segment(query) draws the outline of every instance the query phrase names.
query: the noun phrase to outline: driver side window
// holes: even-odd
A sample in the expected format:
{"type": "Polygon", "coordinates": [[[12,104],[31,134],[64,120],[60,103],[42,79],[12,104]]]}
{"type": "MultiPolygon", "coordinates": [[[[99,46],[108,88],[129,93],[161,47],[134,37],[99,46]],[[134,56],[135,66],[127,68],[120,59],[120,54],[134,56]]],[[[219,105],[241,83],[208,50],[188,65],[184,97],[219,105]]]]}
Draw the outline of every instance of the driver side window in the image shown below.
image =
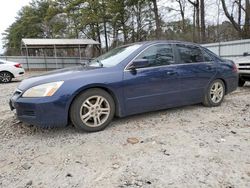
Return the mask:
{"type": "Polygon", "coordinates": [[[140,54],[136,59],[147,59],[149,62],[149,67],[153,67],[160,66],[169,65],[174,63],[174,58],[172,46],[171,44],[159,44],[150,47],[140,54]]]}

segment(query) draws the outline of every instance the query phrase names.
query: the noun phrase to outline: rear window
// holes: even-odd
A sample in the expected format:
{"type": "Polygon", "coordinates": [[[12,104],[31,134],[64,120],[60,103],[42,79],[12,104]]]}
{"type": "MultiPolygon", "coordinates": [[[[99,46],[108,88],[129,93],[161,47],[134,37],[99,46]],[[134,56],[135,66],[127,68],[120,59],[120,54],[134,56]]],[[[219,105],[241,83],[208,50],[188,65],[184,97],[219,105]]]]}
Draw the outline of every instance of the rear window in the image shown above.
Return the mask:
{"type": "Polygon", "coordinates": [[[200,48],[195,46],[187,45],[177,44],[176,46],[177,50],[179,53],[180,63],[194,63],[203,62],[204,60],[203,54],[200,48]]]}
{"type": "Polygon", "coordinates": [[[222,59],[211,51],[205,48],[203,48],[204,52],[211,58],[216,61],[222,61],[222,59]]]}

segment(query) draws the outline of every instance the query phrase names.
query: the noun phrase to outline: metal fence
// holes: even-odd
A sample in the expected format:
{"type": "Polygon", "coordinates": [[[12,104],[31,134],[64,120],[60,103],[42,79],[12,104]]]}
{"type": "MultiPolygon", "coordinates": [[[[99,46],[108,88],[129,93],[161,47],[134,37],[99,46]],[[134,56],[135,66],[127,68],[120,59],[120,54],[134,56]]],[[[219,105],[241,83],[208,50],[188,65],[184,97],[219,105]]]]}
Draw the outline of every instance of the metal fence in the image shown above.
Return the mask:
{"type": "Polygon", "coordinates": [[[205,44],[201,46],[203,46],[207,48],[215,53],[220,56],[226,58],[230,58],[243,56],[244,53],[250,53],[250,39],[246,39],[248,40],[241,40],[225,42],[215,43],[205,44]]]}
{"type": "MultiPolygon", "coordinates": [[[[78,57],[56,57],[58,58],[52,57],[37,57],[15,56],[0,56],[0,59],[21,63],[25,69],[32,70],[47,70],[64,68],[78,65],[82,62],[86,62],[90,59],[81,59],[78,57]]],[[[224,58],[229,58],[227,59],[243,56],[244,53],[249,53],[250,55],[250,39],[246,39],[248,40],[241,40],[225,42],[217,43],[204,44],[203,46],[209,49],[220,56],[224,58]]]]}
{"type": "Polygon", "coordinates": [[[0,56],[0,60],[1,59],[9,61],[21,63],[25,69],[32,70],[48,70],[64,68],[79,65],[81,63],[89,61],[89,59],[81,59],[78,57],[56,57],[58,58],[50,57],[36,57],[16,56],[0,56]]]}

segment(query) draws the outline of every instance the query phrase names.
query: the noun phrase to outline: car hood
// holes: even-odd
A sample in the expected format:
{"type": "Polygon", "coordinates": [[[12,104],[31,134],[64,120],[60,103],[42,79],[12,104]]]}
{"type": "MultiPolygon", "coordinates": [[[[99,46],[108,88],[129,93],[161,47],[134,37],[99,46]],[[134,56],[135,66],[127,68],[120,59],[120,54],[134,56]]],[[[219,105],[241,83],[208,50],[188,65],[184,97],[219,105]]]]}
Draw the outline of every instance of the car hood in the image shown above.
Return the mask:
{"type": "Polygon", "coordinates": [[[59,81],[65,81],[79,77],[83,77],[87,75],[100,72],[101,67],[90,67],[82,66],[79,66],[75,67],[67,68],[51,71],[47,72],[43,74],[31,77],[26,79],[22,81],[18,87],[18,89],[23,91],[35,86],[42,84],[59,81]]]}
{"type": "Polygon", "coordinates": [[[237,64],[242,63],[250,63],[250,57],[235,57],[233,58],[229,58],[232,60],[237,64]]]}

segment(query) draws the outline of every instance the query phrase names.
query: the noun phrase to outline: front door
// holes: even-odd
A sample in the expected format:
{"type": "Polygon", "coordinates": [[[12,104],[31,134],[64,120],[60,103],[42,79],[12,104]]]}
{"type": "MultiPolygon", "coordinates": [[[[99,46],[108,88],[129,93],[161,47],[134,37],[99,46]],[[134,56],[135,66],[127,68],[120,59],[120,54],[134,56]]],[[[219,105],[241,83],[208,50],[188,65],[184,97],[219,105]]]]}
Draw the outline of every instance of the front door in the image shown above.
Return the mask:
{"type": "Polygon", "coordinates": [[[140,54],[136,59],[147,59],[149,62],[149,66],[144,68],[140,68],[136,70],[136,73],[128,70],[124,70],[124,94],[126,110],[126,115],[137,113],[154,110],[161,109],[161,108],[174,106],[178,100],[179,90],[179,84],[178,73],[176,68],[175,59],[172,46],[171,44],[158,44],[149,47],[140,54]]]}

